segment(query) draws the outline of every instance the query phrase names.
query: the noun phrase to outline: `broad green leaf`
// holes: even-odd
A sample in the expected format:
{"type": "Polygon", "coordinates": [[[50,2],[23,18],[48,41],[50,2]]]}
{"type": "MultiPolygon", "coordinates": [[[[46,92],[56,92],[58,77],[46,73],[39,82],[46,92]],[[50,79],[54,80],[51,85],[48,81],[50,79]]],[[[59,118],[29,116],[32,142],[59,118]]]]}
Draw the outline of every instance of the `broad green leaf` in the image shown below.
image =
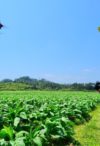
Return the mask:
{"type": "Polygon", "coordinates": [[[14,120],[14,126],[17,127],[20,121],[20,118],[18,117],[17,116],[14,120]]]}
{"type": "Polygon", "coordinates": [[[16,144],[13,146],[25,146],[25,144],[23,138],[20,138],[16,139],[14,144],[16,144]]]}
{"type": "Polygon", "coordinates": [[[51,138],[54,140],[56,140],[60,138],[60,135],[51,135],[51,138]]]}
{"type": "Polygon", "coordinates": [[[68,119],[64,117],[62,117],[61,120],[62,121],[65,123],[67,123],[68,119]]]}
{"type": "Polygon", "coordinates": [[[27,116],[25,112],[21,112],[20,115],[21,118],[26,119],[27,119],[27,116]]]}
{"type": "Polygon", "coordinates": [[[8,139],[9,140],[13,139],[13,129],[11,127],[7,127],[5,125],[3,129],[1,129],[0,134],[0,138],[3,138],[7,140],[8,139]]]}
{"type": "Polygon", "coordinates": [[[0,146],[6,146],[7,144],[5,140],[4,139],[0,139],[0,146]]]}
{"type": "Polygon", "coordinates": [[[42,142],[40,136],[39,138],[38,136],[34,138],[33,141],[36,145],[37,146],[42,146],[42,142]]]}
{"type": "Polygon", "coordinates": [[[19,138],[24,136],[28,134],[29,133],[25,131],[21,131],[17,133],[16,134],[16,138],[19,138]]]}

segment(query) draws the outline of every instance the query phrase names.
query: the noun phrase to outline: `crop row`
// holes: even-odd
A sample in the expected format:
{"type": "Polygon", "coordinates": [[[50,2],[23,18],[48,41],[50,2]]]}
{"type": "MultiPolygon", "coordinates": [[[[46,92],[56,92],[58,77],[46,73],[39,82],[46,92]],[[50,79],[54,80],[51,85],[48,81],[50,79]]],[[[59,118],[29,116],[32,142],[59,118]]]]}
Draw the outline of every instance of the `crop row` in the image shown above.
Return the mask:
{"type": "Polygon", "coordinates": [[[55,98],[55,96],[51,96],[51,98],[43,97],[40,100],[40,97],[28,98],[12,97],[14,98],[0,98],[0,146],[61,146],[68,145],[73,142],[73,143],[77,143],[76,142],[73,137],[74,133],[74,125],[83,123],[91,118],[89,114],[96,106],[100,101],[100,96],[97,96],[97,94],[88,94],[88,93],[83,96],[82,94],[79,95],[73,94],[73,96],[69,94],[68,96],[55,98]]]}

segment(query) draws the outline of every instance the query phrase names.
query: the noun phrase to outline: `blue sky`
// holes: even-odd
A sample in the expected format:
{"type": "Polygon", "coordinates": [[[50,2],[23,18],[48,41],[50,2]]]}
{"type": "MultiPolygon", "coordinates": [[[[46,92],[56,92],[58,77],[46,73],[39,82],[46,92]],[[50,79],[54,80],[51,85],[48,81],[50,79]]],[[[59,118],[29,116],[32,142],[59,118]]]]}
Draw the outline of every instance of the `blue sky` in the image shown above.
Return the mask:
{"type": "Polygon", "coordinates": [[[0,30],[0,80],[5,78],[9,78],[13,79],[22,76],[28,76],[39,79],[44,78],[51,81],[59,82],[63,83],[84,82],[95,82],[100,80],[100,34],[97,30],[97,28],[100,24],[100,0],[86,0],[82,1],[78,0],[75,1],[71,0],[8,0],[0,0],[0,21],[6,25],[4,29],[0,30]]]}

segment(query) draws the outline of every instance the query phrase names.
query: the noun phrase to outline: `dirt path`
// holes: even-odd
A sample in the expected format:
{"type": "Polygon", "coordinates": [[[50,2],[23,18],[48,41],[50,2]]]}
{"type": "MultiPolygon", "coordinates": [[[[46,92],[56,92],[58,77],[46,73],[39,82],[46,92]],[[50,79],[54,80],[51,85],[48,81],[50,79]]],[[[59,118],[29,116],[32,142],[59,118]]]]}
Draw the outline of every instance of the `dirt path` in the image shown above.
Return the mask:
{"type": "Polygon", "coordinates": [[[75,134],[76,132],[75,137],[79,142],[80,142],[82,146],[100,146],[100,106],[98,106],[96,110],[92,112],[92,119],[87,123],[83,125],[77,126],[75,129],[75,134]]]}

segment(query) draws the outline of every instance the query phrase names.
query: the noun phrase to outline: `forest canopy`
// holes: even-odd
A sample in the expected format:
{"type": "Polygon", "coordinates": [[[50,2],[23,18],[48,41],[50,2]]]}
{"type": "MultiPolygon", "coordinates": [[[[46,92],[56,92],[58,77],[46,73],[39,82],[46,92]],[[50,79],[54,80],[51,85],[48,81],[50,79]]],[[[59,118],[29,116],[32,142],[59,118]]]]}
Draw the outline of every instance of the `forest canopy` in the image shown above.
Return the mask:
{"type": "Polygon", "coordinates": [[[14,91],[19,90],[78,90],[76,91],[80,90],[78,91],[83,90],[94,90],[95,83],[76,83],[78,82],[69,84],[56,83],[51,81],[49,81],[45,79],[39,79],[41,80],[37,79],[31,78],[28,76],[24,76],[13,80],[9,79],[4,79],[0,81],[0,88],[1,92],[3,90],[16,90],[14,91]]]}

